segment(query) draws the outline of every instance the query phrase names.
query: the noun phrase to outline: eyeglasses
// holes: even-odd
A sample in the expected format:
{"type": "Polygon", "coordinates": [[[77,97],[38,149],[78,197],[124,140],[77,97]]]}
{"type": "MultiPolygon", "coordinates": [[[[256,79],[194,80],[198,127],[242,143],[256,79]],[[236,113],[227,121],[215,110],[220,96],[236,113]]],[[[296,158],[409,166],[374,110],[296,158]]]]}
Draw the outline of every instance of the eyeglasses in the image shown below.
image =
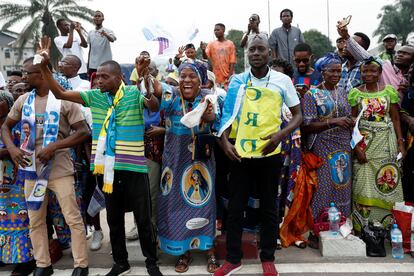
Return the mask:
{"type": "Polygon", "coordinates": [[[58,64],[58,66],[74,66],[74,65],[65,61],[59,61],[58,64]]]}
{"type": "Polygon", "coordinates": [[[25,76],[30,75],[36,73],[40,73],[40,71],[36,71],[30,72],[26,71],[22,71],[22,75],[25,76]]]}
{"type": "Polygon", "coordinates": [[[308,58],[302,58],[304,59],[295,58],[294,61],[299,64],[299,63],[304,62],[302,63],[307,63],[311,60],[308,58]]]}
{"type": "Polygon", "coordinates": [[[7,80],[6,83],[9,84],[16,84],[19,82],[15,80],[7,80]]]}

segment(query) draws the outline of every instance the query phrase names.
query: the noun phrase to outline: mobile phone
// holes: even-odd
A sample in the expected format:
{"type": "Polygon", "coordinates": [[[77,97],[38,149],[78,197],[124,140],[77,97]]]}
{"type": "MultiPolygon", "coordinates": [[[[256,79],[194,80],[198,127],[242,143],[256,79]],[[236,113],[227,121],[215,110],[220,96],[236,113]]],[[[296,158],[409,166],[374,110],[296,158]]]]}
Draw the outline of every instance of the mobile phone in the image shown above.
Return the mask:
{"type": "Polygon", "coordinates": [[[303,84],[295,84],[295,87],[296,89],[309,90],[309,87],[305,84],[301,83],[303,84]]]}
{"type": "Polygon", "coordinates": [[[340,20],[339,27],[340,28],[346,27],[350,22],[352,17],[352,15],[350,15],[348,16],[342,20],[340,20]]]}

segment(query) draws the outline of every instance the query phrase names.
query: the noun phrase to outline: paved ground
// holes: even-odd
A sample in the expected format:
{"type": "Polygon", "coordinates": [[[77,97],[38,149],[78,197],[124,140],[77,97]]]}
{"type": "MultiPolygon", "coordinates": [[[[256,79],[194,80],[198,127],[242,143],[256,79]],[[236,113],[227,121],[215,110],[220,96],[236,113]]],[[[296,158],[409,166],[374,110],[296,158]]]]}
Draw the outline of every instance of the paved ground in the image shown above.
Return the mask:
{"type": "MultiPolygon", "coordinates": [[[[327,258],[321,257],[320,252],[309,248],[305,249],[299,249],[295,247],[291,247],[276,252],[276,262],[278,270],[281,275],[296,276],[302,275],[309,276],[331,275],[336,276],[359,276],[366,275],[385,276],[414,275],[414,259],[406,255],[403,260],[394,260],[389,252],[385,258],[327,258]]],[[[111,249],[109,243],[108,229],[105,218],[104,211],[101,215],[104,234],[104,240],[102,248],[98,251],[93,252],[89,251],[90,275],[105,275],[109,270],[113,262],[110,253],[111,249]]],[[[142,257],[138,240],[133,242],[127,242],[130,263],[133,269],[128,275],[147,275],[144,266],[144,258],[142,257]]],[[[193,252],[193,258],[194,260],[189,271],[183,275],[189,276],[198,275],[209,275],[206,271],[206,256],[201,252],[193,252]]],[[[65,250],[63,258],[58,262],[54,266],[56,276],[62,276],[71,275],[72,260],[70,250],[65,250]]],[[[261,268],[259,260],[245,260],[243,268],[235,275],[261,275],[261,268]]],[[[166,275],[180,275],[173,270],[176,258],[165,254],[160,254],[160,264],[162,272],[166,275]]],[[[128,213],[126,216],[127,231],[131,228],[133,224],[132,214],[128,213]]],[[[0,268],[0,275],[8,275],[12,267],[0,268]]]]}

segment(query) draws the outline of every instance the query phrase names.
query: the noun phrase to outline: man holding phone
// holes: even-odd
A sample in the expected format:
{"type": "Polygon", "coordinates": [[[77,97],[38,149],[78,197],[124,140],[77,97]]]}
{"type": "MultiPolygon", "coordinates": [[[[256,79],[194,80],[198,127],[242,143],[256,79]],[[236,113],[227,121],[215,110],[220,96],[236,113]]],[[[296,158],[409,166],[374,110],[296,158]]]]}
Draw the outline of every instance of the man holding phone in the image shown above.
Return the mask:
{"type": "Polygon", "coordinates": [[[81,79],[87,79],[87,69],[86,64],[83,58],[83,53],[82,48],[87,48],[88,44],[81,30],[81,24],[78,22],[69,22],[62,18],[57,20],[56,25],[59,30],[61,35],[54,38],[54,42],[56,46],[62,55],[64,57],[68,55],[75,55],[80,59],[82,63],[81,67],[78,72],[81,79]],[[75,29],[78,35],[74,34],[75,29]]]}
{"type": "Polygon", "coordinates": [[[296,68],[294,69],[294,73],[292,79],[296,89],[299,94],[303,97],[306,92],[311,88],[317,85],[322,82],[322,75],[316,70],[311,67],[313,56],[311,47],[305,43],[299,43],[294,49],[294,60],[296,68]]]}
{"type": "Polygon", "coordinates": [[[245,49],[244,50],[244,60],[245,70],[249,69],[250,67],[247,54],[248,52],[247,48],[247,44],[257,35],[261,33],[265,34],[267,37],[267,34],[259,31],[260,18],[258,14],[252,14],[249,18],[248,29],[246,33],[244,34],[240,43],[240,47],[245,49]]]}

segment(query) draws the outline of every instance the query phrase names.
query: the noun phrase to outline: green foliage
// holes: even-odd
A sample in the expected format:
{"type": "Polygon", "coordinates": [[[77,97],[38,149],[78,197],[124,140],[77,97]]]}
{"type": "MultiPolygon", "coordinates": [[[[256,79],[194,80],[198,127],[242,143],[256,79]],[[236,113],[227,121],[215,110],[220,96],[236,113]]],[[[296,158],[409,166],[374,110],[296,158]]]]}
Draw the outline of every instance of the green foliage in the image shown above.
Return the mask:
{"type": "Polygon", "coordinates": [[[240,73],[244,71],[244,49],[240,47],[240,42],[242,38],[243,34],[243,31],[237,30],[231,29],[233,30],[229,30],[228,35],[227,33],[226,39],[230,40],[234,43],[236,48],[236,52],[237,62],[235,66],[235,74],[240,73]]]}
{"type": "Polygon", "coordinates": [[[386,5],[381,8],[382,13],[378,14],[378,19],[381,19],[378,28],[374,31],[373,36],[379,36],[378,41],[380,43],[385,35],[392,33],[397,35],[398,39],[402,44],[406,43],[408,35],[414,31],[414,0],[397,0],[394,5],[386,5]]]}
{"type": "Polygon", "coordinates": [[[328,37],[323,34],[317,30],[313,29],[310,30],[303,33],[304,37],[306,43],[310,45],[312,49],[315,61],[329,52],[333,52],[335,49],[335,47],[333,47],[331,42],[328,37]]]}
{"type": "MultiPolygon", "coordinates": [[[[42,0],[27,0],[28,4],[1,3],[0,8],[0,19],[3,23],[2,30],[5,30],[22,21],[29,18],[29,22],[22,29],[17,39],[17,46],[19,49],[19,55],[18,59],[20,60],[22,56],[23,50],[29,42],[37,42],[40,36],[46,35],[52,38],[52,39],[58,35],[58,30],[55,23],[57,19],[64,18],[72,21],[72,18],[76,18],[91,22],[94,11],[86,7],[77,5],[78,0],[50,0],[46,1],[42,0]]],[[[53,42],[52,45],[51,60],[53,64],[56,64],[59,59],[60,54],[53,42]]]]}

